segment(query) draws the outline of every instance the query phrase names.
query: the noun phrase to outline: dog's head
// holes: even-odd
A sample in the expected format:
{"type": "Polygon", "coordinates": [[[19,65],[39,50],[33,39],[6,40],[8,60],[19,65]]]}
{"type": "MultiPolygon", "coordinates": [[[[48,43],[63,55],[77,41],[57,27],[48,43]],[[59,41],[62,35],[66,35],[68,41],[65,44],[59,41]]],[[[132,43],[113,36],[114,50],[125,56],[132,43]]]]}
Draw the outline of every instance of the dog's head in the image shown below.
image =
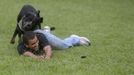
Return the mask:
{"type": "Polygon", "coordinates": [[[26,14],[25,14],[19,22],[18,24],[20,29],[25,32],[26,31],[35,30],[33,29],[38,29],[40,24],[41,22],[42,24],[43,18],[39,16],[37,16],[39,15],[31,12],[30,12],[26,14]]]}

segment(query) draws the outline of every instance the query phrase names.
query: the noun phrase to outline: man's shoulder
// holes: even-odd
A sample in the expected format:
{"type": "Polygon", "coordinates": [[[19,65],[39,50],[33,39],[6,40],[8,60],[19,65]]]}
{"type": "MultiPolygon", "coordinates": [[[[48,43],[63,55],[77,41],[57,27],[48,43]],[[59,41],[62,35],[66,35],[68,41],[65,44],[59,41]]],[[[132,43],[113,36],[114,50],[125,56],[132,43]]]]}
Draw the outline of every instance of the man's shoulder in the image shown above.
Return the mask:
{"type": "Polygon", "coordinates": [[[38,39],[41,46],[43,47],[47,45],[49,45],[49,43],[46,37],[43,33],[38,33],[36,34],[38,39]]]}
{"type": "Polygon", "coordinates": [[[44,41],[42,40],[46,41],[47,40],[46,37],[43,33],[36,33],[37,37],[40,41],[44,41]]]}
{"type": "Polygon", "coordinates": [[[41,37],[45,35],[42,33],[36,33],[37,37],[41,37]]]}
{"type": "Polygon", "coordinates": [[[17,45],[20,47],[25,47],[24,43],[22,42],[17,45]]]}
{"type": "Polygon", "coordinates": [[[17,48],[18,52],[20,55],[23,54],[26,49],[26,48],[23,42],[22,42],[20,43],[19,43],[17,48]]]}

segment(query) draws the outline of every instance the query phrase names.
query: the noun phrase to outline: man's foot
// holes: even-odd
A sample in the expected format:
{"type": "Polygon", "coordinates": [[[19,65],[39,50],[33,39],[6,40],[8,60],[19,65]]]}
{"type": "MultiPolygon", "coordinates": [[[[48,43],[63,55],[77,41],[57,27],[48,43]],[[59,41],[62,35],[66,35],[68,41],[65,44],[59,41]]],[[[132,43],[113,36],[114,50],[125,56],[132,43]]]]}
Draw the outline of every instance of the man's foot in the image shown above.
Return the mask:
{"type": "Polygon", "coordinates": [[[73,34],[72,36],[71,34],[71,37],[75,37],[80,39],[79,44],[80,45],[90,46],[91,45],[91,41],[87,38],[85,37],[81,37],[77,35],[73,34]]]}
{"type": "Polygon", "coordinates": [[[55,27],[45,26],[44,29],[47,33],[48,32],[55,30],[55,27]]]}
{"type": "Polygon", "coordinates": [[[80,37],[80,45],[83,45],[90,46],[91,44],[90,40],[85,37],[80,37]]]}

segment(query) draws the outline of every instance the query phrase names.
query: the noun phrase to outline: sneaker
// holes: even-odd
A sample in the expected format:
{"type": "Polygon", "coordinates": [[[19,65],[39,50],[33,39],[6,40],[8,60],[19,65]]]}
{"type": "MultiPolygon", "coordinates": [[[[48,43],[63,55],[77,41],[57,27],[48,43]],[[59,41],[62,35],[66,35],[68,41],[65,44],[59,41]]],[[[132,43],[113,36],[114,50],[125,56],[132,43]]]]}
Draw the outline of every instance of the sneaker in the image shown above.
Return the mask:
{"type": "Polygon", "coordinates": [[[81,45],[90,46],[91,44],[90,40],[85,37],[80,37],[80,43],[79,44],[81,45]]]}
{"type": "Polygon", "coordinates": [[[69,37],[75,37],[80,38],[80,36],[73,34],[69,37]]]}
{"type": "Polygon", "coordinates": [[[80,39],[79,45],[81,45],[90,46],[91,44],[90,40],[85,37],[81,37],[77,35],[74,34],[69,37],[75,37],[80,39]]]}
{"type": "Polygon", "coordinates": [[[44,31],[49,32],[50,32],[50,27],[49,26],[45,26],[44,29],[44,31]]]}
{"type": "Polygon", "coordinates": [[[44,29],[44,31],[49,32],[55,30],[55,27],[45,26],[44,29]]]}

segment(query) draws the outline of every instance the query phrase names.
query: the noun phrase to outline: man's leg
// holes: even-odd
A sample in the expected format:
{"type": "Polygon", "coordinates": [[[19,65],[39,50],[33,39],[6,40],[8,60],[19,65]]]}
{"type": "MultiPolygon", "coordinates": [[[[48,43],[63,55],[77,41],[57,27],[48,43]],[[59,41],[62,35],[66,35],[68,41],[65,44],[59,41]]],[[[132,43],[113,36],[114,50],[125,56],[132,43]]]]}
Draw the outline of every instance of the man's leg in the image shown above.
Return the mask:
{"type": "Polygon", "coordinates": [[[72,45],[73,46],[78,46],[80,41],[79,37],[73,37],[72,35],[69,37],[64,39],[64,43],[65,42],[72,45]]]}
{"type": "Polygon", "coordinates": [[[48,31],[40,30],[36,30],[33,32],[43,33],[46,37],[49,42],[50,45],[55,49],[64,49],[69,48],[73,46],[72,44],[68,43],[61,39],[52,34],[48,31]]]}
{"type": "Polygon", "coordinates": [[[89,40],[85,37],[81,37],[77,35],[71,35],[70,37],[66,38],[63,40],[50,33],[50,28],[48,25],[45,30],[45,27],[44,30],[35,30],[35,32],[43,33],[45,35],[49,42],[51,46],[57,49],[64,49],[69,48],[74,46],[83,45],[89,46],[91,44],[90,41],[91,40],[89,40]]]}
{"type": "Polygon", "coordinates": [[[64,42],[71,44],[74,46],[84,45],[87,46],[91,45],[91,44],[90,40],[85,37],[81,37],[77,35],[71,35],[71,36],[65,39],[64,38],[64,42]]]}

